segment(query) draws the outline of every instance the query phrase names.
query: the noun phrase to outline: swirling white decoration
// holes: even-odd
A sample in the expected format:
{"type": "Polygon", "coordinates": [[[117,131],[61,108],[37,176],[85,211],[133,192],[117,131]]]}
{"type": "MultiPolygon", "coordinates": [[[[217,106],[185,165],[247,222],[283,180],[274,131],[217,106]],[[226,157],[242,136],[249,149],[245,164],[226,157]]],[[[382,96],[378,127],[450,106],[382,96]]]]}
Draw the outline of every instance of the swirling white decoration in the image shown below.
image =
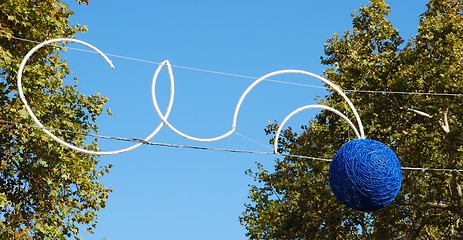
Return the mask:
{"type": "MultiPolygon", "coordinates": [[[[174,77],[171,64],[166,60],[161,63],[155,71],[152,80],[151,92],[153,104],[157,114],[162,121],[143,141],[148,141],[156,135],[161,129],[165,125],[175,133],[189,140],[201,142],[212,142],[221,140],[228,137],[236,131],[237,127],[237,120],[242,105],[245,99],[252,89],[265,80],[278,75],[289,74],[299,74],[318,79],[327,84],[344,98],[350,107],[356,119],[358,125],[358,129],[346,116],[337,110],[327,106],[321,105],[307,105],[299,108],[288,114],[279,127],[274,140],[274,153],[277,153],[277,147],[280,134],[284,125],[296,114],[307,109],[318,108],[330,111],[339,116],[346,121],[353,130],[359,139],[364,139],[365,137],[362,123],[357,111],[350,100],[342,90],[336,85],[330,81],[318,75],[302,70],[282,70],[269,73],[256,80],[243,92],[236,105],[233,116],[231,129],[225,133],[219,136],[210,138],[200,138],[188,135],[174,127],[168,120],[169,115],[173,106],[175,91],[174,77]],[[165,114],[160,110],[156,95],[156,91],[157,79],[163,67],[167,68],[168,74],[170,81],[170,95],[168,105],[165,114]]],[[[132,146],[118,150],[112,151],[95,151],[84,149],[68,143],[56,136],[44,127],[40,121],[35,115],[28,103],[24,94],[22,86],[22,77],[25,66],[29,58],[39,49],[46,45],[58,42],[72,42],[81,44],[90,48],[95,51],[113,68],[115,68],[108,57],[101,51],[92,45],[83,41],[69,38],[62,38],[58,39],[54,39],[42,42],[30,50],[23,59],[18,70],[17,82],[19,95],[28,113],[40,129],[49,136],[61,144],[73,150],[89,154],[104,155],[114,155],[133,150],[144,144],[141,142],[132,146]]]]}
{"type": "MultiPolygon", "coordinates": [[[[43,47],[52,43],[59,42],[72,42],[81,44],[86,46],[97,52],[101,56],[102,56],[107,63],[114,69],[114,66],[108,57],[101,51],[97,48],[90,44],[83,41],[74,39],[66,38],[61,38],[59,39],[54,39],[42,42],[30,50],[23,59],[20,66],[18,71],[17,82],[19,95],[21,100],[25,106],[28,113],[40,129],[45,133],[56,141],[65,146],[73,150],[89,154],[102,155],[114,155],[133,150],[143,145],[143,142],[138,143],[126,148],[121,149],[112,151],[95,151],[89,150],[75,146],[64,141],[46,129],[35,115],[29,105],[24,95],[22,84],[22,75],[26,64],[29,58],[39,49],[43,47]]],[[[166,111],[165,115],[163,115],[164,119],[168,117],[171,111],[173,103],[174,98],[173,93],[174,85],[174,80],[175,79],[171,78],[171,94],[166,111]]],[[[144,141],[148,141],[158,133],[162,128],[164,124],[161,122],[152,133],[145,138],[144,141]]],[[[169,76],[173,76],[170,68],[169,70],[169,76]]],[[[152,97],[155,98],[154,94],[152,97]]]]}

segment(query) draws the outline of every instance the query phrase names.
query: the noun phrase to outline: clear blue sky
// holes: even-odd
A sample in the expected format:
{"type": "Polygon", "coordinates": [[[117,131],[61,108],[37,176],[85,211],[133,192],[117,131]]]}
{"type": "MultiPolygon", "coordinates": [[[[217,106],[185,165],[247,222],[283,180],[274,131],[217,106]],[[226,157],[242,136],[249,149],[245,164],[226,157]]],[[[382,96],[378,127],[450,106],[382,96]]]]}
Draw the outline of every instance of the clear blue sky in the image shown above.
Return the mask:
{"type": "MultiPolygon", "coordinates": [[[[77,35],[78,39],[86,41],[109,53],[157,62],[167,59],[174,65],[258,77],[276,70],[292,68],[306,70],[320,75],[326,67],[320,64],[324,42],[336,32],[341,33],[351,28],[351,13],[369,1],[241,1],[90,1],[89,6],[79,6],[67,0],[75,14],[71,21],[88,26],[89,32],[77,35]]],[[[255,169],[255,162],[259,162],[271,170],[276,156],[272,156],[148,146],[143,146],[131,152],[115,156],[101,156],[101,164],[113,164],[112,172],[101,180],[104,184],[114,189],[106,208],[99,213],[99,223],[94,235],[82,234],[83,238],[96,240],[151,239],[175,240],[180,239],[215,239],[228,240],[245,239],[245,230],[237,220],[244,208],[252,179],[243,173],[248,169],[255,169]]],[[[144,138],[161,122],[152,106],[150,94],[151,76],[158,65],[111,57],[117,69],[111,70],[97,55],[70,50],[66,55],[74,76],[80,78],[79,90],[89,94],[99,92],[110,98],[108,105],[115,114],[111,117],[101,117],[98,121],[101,135],[144,138]]],[[[233,111],[239,96],[253,80],[178,68],[173,68],[176,79],[176,98],[169,120],[179,129],[197,137],[215,137],[230,130],[233,111]]],[[[289,113],[298,107],[315,102],[313,97],[326,94],[323,90],[306,87],[267,82],[254,89],[244,103],[238,122],[237,132],[267,146],[263,146],[236,134],[222,141],[214,143],[198,143],[185,140],[165,127],[152,141],[156,142],[263,151],[269,151],[268,139],[263,130],[269,120],[281,121],[289,113]]],[[[408,38],[416,32],[418,16],[425,8],[425,1],[396,1],[390,1],[392,8],[390,19],[404,37],[408,38]]],[[[168,89],[166,74],[162,74],[159,86],[159,101],[166,106],[168,89]]],[[[306,123],[317,111],[301,113],[288,124],[295,128],[306,123]]],[[[104,139],[100,145],[103,150],[114,150],[129,144],[104,139]]],[[[280,80],[323,86],[318,80],[291,76],[280,80]]]]}

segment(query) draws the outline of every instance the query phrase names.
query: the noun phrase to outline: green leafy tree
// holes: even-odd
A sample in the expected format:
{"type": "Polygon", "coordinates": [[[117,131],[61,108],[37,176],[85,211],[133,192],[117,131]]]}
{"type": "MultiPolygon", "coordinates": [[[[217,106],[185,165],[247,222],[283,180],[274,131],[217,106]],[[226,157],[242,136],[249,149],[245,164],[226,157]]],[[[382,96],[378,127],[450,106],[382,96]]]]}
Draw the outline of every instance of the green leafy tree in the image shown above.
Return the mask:
{"type": "MultiPolygon", "coordinates": [[[[325,71],[325,76],[343,89],[353,90],[347,93],[359,112],[364,124],[367,137],[385,143],[395,151],[403,166],[463,169],[463,110],[462,106],[463,76],[463,0],[429,0],[426,11],[421,15],[417,35],[412,39],[405,41],[387,18],[391,10],[384,0],[372,0],[353,15],[352,28],[341,36],[336,35],[325,43],[325,54],[321,63],[332,67],[325,71]],[[400,92],[461,94],[443,96],[411,94],[399,94],[390,92],[400,92]]],[[[259,164],[257,170],[247,170],[248,175],[252,176],[256,183],[251,186],[249,197],[250,201],[240,219],[251,239],[463,239],[463,197],[461,172],[427,171],[428,172],[404,170],[401,191],[392,204],[380,210],[372,212],[360,212],[348,208],[336,200],[329,188],[328,175],[329,163],[291,157],[277,160],[274,171],[267,170],[259,164]]],[[[298,133],[290,128],[283,131],[279,151],[285,153],[331,159],[340,147],[355,136],[344,121],[330,112],[322,112],[298,133]]],[[[338,94],[331,92],[321,102],[352,115],[344,101],[338,94]]],[[[267,134],[274,134],[278,124],[272,124],[266,128],[267,134]]]]}
{"type": "MultiPolygon", "coordinates": [[[[40,129],[27,127],[33,123],[18,97],[16,79],[18,68],[23,57],[37,43],[17,40],[19,38],[37,41],[55,38],[72,37],[78,32],[85,31],[85,26],[70,26],[70,17],[73,13],[66,4],[58,0],[1,0],[0,5],[0,171],[0,239],[56,239],[77,238],[80,227],[87,226],[87,231],[91,232],[97,221],[97,211],[104,207],[110,190],[97,181],[109,170],[110,166],[100,166],[96,157],[69,150],[42,133],[40,129]]],[[[71,144],[97,150],[96,142],[89,143],[84,134],[98,130],[95,124],[96,117],[101,114],[106,98],[98,94],[86,96],[78,92],[74,86],[62,85],[63,80],[70,71],[65,61],[59,58],[62,46],[55,45],[41,49],[30,58],[24,73],[24,90],[29,102],[39,118],[44,122],[47,127],[67,130],[82,133],[78,134],[54,132],[71,144]]],[[[87,4],[86,0],[77,0],[82,4],[87,4]]]]}

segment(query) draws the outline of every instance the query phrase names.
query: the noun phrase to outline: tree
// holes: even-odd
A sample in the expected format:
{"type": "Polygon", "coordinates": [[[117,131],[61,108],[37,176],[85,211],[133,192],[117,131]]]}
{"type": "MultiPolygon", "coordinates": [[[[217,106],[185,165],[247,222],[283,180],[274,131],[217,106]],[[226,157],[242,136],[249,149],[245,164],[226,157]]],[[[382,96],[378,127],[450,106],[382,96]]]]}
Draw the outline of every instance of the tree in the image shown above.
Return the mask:
{"type": "MultiPolygon", "coordinates": [[[[426,13],[421,14],[417,36],[407,41],[401,38],[398,32],[387,19],[390,9],[384,0],[372,0],[353,15],[353,29],[346,32],[340,37],[336,34],[325,45],[322,63],[332,67],[325,71],[325,76],[343,89],[352,90],[347,93],[359,112],[364,124],[367,137],[385,143],[395,151],[403,166],[461,169],[463,165],[463,112],[461,95],[463,88],[463,0],[428,0],[426,13]],[[390,92],[444,93],[449,95],[397,94],[390,92]]],[[[251,186],[249,197],[250,201],[240,219],[247,231],[247,236],[251,239],[460,239],[463,235],[463,200],[461,172],[429,171],[425,172],[404,170],[401,191],[392,204],[380,210],[372,212],[360,212],[347,208],[334,197],[329,188],[328,175],[329,163],[292,157],[276,160],[274,171],[268,171],[259,164],[257,170],[248,170],[247,174],[253,177],[256,183],[251,186]]],[[[322,112],[312,119],[309,126],[303,126],[300,134],[290,128],[284,131],[279,147],[280,153],[331,158],[342,145],[355,137],[345,122],[331,112],[322,112]]],[[[321,102],[340,110],[347,109],[346,104],[339,95],[331,92],[321,102]]],[[[277,123],[267,126],[267,134],[275,134],[277,123]]]]}
{"type": "MultiPolygon", "coordinates": [[[[85,31],[86,26],[70,26],[70,17],[73,13],[64,2],[52,0],[43,1],[29,0],[2,0],[0,6],[0,130],[0,239],[54,239],[77,238],[80,226],[88,226],[87,231],[91,232],[97,221],[97,211],[104,207],[110,190],[98,182],[111,166],[101,166],[97,157],[72,151],[60,145],[42,133],[40,129],[27,127],[33,123],[18,97],[16,81],[17,71],[23,57],[37,43],[18,40],[25,39],[39,42],[48,39],[73,37],[78,32],[85,31]]],[[[41,49],[29,59],[23,78],[26,97],[39,118],[50,128],[67,130],[80,133],[75,135],[69,132],[53,132],[70,143],[94,150],[98,149],[96,141],[90,142],[84,138],[86,133],[97,132],[96,117],[101,114],[106,98],[98,94],[86,96],[78,92],[75,86],[62,85],[63,80],[70,71],[65,61],[59,57],[63,46],[56,45],[41,49]]],[[[76,0],[81,4],[87,4],[87,0],[76,0]]]]}

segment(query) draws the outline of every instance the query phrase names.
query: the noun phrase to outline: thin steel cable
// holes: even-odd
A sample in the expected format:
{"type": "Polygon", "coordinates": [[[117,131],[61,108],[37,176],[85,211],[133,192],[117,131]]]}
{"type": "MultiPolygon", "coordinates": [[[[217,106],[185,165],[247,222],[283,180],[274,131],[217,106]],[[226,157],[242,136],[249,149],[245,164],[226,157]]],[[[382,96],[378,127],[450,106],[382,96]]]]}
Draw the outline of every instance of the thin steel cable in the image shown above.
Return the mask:
{"type": "Polygon", "coordinates": [[[459,93],[440,93],[428,92],[424,93],[422,92],[415,92],[395,91],[391,91],[371,90],[344,90],[345,92],[356,93],[363,93],[382,94],[391,94],[410,95],[414,95],[433,96],[444,96],[459,97],[463,96],[463,94],[459,93]]]}
{"type": "MultiPolygon", "coordinates": [[[[41,127],[34,125],[15,122],[3,120],[0,120],[0,123],[6,124],[15,125],[19,127],[24,127],[40,129],[44,128],[50,131],[58,131],[63,133],[80,134],[95,138],[106,139],[110,140],[131,142],[136,143],[140,143],[144,145],[162,147],[179,148],[200,150],[211,151],[216,151],[232,153],[241,153],[261,155],[269,155],[286,157],[290,157],[318,161],[331,162],[331,159],[307,156],[290,154],[283,154],[271,152],[240,149],[219,148],[199,146],[179,144],[165,143],[147,141],[141,138],[124,137],[93,134],[85,132],[78,132],[55,128],[45,127],[41,127]]],[[[428,172],[432,171],[443,172],[462,172],[463,174],[463,169],[439,168],[417,167],[406,167],[402,166],[402,170],[417,171],[428,172]]]]}
{"type": "MultiPolygon", "coordinates": [[[[463,93],[447,93],[425,92],[417,92],[397,91],[375,90],[363,90],[342,90],[345,92],[352,93],[387,94],[410,95],[436,96],[463,97],[463,93]]],[[[224,72],[191,67],[178,65],[170,65],[175,68],[194,71],[215,74],[234,77],[255,80],[259,78],[252,76],[224,72]]],[[[143,59],[115,54],[109,53],[105,53],[105,55],[110,56],[116,58],[145,63],[158,65],[163,62],[160,62],[143,59]]],[[[290,85],[313,88],[320,89],[327,89],[323,86],[319,86],[308,84],[290,82],[272,79],[266,79],[265,81],[283,84],[290,85]]],[[[5,37],[11,39],[33,43],[39,43],[41,42],[2,34],[0,33],[0,37],[5,37]]],[[[72,50],[90,53],[97,53],[97,52],[90,50],[72,47],[66,47],[72,50]]]]}
{"type": "Polygon", "coordinates": [[[256,144],[268,149],[272,150],[274,149],[269,146],[258,141],[251,138],[240,133],[235,131],[235,135],[239,136],[245,139],[254,143],[256,143],[256,144]]]}

